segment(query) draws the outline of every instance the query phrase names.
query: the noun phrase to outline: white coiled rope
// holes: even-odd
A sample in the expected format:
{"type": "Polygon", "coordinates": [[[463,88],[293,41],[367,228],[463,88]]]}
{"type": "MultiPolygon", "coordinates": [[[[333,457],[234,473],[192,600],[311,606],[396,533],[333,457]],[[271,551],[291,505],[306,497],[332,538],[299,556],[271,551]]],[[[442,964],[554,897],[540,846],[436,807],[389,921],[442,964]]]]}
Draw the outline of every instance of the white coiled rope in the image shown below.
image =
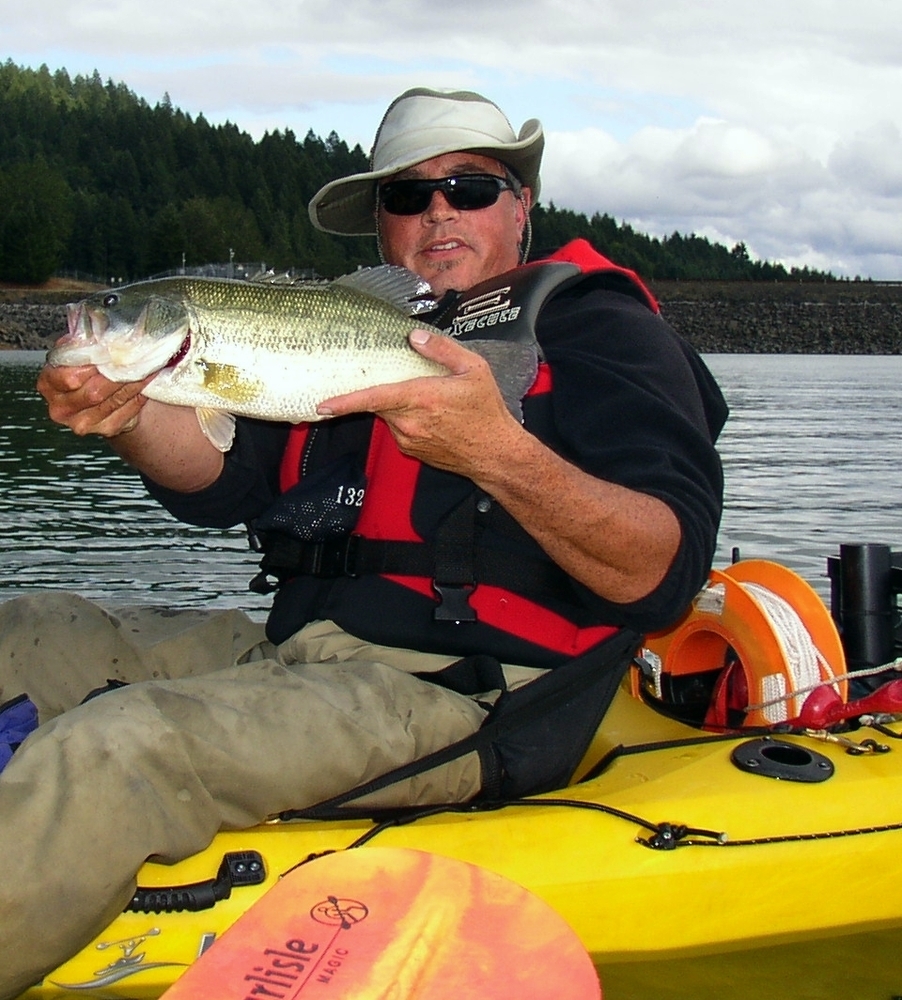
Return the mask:
{"type": "Polygon", "coordinates": [[[792,689],[787,693],[783,674],[768,674],[762,681],[762,691],[765,700],[757,704],[748,706],[747,711],[762,711],[770,723],[787,722],[789,701],[793,703],[793,717],[798,717],[808,694],[822,687],[831,686],[840,695],[839,681],[876,675],[902,668],[902,657],[883,665],[867,669],[838,673],[818,649],[800,616],[788,602],[761,585],[743,582],[742,587],[755,599],[767,616],[783,651],[790,676],[792,689]]]}
{"type": "Polygon", "coordinates": [[[791,681],[791,690],[787,692],[784,674],[769,674],[763,678],[762,689],[764,700],[760,704],[749,706],[748,710],[762,710],[769,723],[785,722],[789,717],[788,703],[792,700],[793,718],[801,713],[805,695],[825,684],[832,684],[839,694],[835,670],[816,646],[802,619],[789,602],[762,585],[747,582],[740,585],[758,604],[767,617],[780,644],[791,681]],[[829,680],[822,680],[824,674],[829,680]]]}

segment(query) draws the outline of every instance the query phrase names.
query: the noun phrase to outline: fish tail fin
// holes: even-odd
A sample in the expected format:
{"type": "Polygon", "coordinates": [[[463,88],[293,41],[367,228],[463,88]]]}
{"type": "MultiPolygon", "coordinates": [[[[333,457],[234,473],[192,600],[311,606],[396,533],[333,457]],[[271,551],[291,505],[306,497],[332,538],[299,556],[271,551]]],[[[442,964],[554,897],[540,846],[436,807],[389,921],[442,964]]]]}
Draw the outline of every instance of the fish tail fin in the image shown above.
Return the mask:
{"type": "Polygon", "coordinates": [[[489,365],[508,410],[522,423],[523,417],[522,400],[534,383],[538,369],[538,352],[535,342],[525,344],[511,341],[474,339],[459,342],[464,346],[483,357],[489,365]]]}

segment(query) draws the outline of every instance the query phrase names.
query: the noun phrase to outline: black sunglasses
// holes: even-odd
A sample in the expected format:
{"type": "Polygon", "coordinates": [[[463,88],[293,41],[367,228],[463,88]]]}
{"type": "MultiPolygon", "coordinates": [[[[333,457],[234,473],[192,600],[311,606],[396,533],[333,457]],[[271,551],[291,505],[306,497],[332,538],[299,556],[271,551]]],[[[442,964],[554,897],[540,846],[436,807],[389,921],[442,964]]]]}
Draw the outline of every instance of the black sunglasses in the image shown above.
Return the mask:
{"type": "Polygon", "coordinates": [[[382,206],[389,214],[407,216],[420,214],[429,207],[435,191],[440,191],[454,209],[465,211],[483,209],[495,204],[503,191],[509,190],[514,191],[515,187],[508,179],[490,174],[467,174],[437,179],[407,179],[387,182],[379,187],[379,198],[382,206]]]}

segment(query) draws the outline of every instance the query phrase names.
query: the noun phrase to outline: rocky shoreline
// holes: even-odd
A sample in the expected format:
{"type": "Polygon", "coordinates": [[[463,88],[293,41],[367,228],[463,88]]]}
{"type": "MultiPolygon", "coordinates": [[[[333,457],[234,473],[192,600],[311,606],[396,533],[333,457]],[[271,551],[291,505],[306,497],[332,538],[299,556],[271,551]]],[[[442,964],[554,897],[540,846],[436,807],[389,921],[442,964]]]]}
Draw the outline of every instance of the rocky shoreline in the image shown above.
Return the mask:
{"type": "Polygon", "coordinates": [[[67,329],[65,304],[0,303],[0,349],[37,350],[47,350],[67,329]]]}
{"type": "MultiPolygon", "coordinates": [[[[775,284],[699,282],[652,282],[651,287],[660,302],[663,316],[701,353],[894,354],[902,354],[902,284],[853,283],[805,284],[775,284]]],[[[83,296],[83,289],[30,294],[21,290],[4,294],[0,300],[0,349],[45,350],[66,331],[66,302],[83,296]]]]}
{"type": "Polygon", "coordinates": [[[889,355],[902,354],[902,284],[843,282],[823,284],[689,283],[654,283],[653,287],[665,318],[701,353],[832,354],[860,354],[889,355]]]}

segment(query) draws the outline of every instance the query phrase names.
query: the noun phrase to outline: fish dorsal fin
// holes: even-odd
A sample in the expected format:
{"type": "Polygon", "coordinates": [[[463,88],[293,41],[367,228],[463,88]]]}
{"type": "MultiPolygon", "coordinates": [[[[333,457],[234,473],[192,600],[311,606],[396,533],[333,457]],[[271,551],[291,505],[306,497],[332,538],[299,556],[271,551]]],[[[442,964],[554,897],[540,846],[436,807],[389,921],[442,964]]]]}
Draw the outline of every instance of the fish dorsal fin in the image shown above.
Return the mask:
{"type": "Polygon", "coordinates": [[[299,279],[294,277],[288,272],[277,273],[272,269],[258,271],[244,280],[253,283],[271,285],[308,285],[317,284],[307,279],[299,279]]]}
{"type": "Polygon", "coordinates": [[[335,279],[334,284],[341,285],[369,295],[389,303],[410,316],[417,316],[433,310],[437,304],[429,283],[407,268],[395,265],[383,265],[376,267],[364,268],[335,279]]]}

